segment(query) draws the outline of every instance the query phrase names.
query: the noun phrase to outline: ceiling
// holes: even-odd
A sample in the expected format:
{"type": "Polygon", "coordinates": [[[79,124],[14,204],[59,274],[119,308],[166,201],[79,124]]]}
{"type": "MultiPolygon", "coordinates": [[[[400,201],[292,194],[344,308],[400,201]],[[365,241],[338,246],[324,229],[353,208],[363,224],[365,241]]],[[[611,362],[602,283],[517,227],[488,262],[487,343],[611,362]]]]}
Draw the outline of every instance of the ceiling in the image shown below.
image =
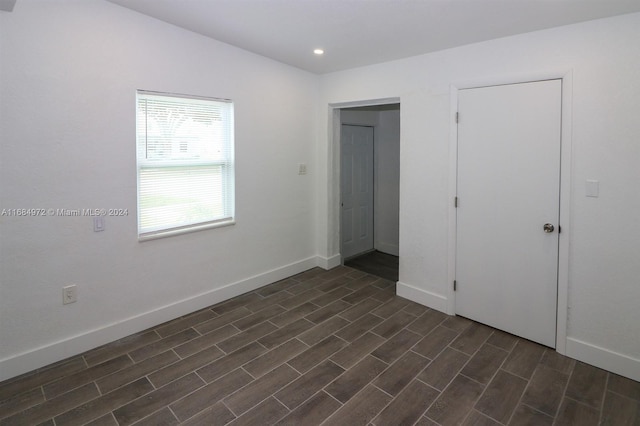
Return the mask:
{"type": "Polygon", "coordinates": [[[314,73],[321,74],[398,59],[467,44],[605,17],[640,11],[640,0],[107,0],[114,3],[209,37],[314,73]],[[321,56],[313,55],[314,48],[324,48],[325,54],[321,56]]]}

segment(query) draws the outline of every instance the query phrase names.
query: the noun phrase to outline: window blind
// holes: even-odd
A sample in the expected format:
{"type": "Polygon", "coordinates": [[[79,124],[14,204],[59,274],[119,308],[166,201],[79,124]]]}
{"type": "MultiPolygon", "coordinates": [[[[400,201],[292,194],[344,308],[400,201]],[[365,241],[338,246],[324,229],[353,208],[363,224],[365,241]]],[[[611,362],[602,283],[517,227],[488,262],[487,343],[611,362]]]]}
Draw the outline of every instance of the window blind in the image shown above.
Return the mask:
{"type": "Polygon", "coordinates": [[[230,101],[181,95],[161,94],[153,92],[137,91],[137,132],[138,198],[138,237],[151,237],[164,234],[168,231],[188,231],[208,225],[214,226],[233,221],[234,206],[233,119],[233,105],[230,101]]]}

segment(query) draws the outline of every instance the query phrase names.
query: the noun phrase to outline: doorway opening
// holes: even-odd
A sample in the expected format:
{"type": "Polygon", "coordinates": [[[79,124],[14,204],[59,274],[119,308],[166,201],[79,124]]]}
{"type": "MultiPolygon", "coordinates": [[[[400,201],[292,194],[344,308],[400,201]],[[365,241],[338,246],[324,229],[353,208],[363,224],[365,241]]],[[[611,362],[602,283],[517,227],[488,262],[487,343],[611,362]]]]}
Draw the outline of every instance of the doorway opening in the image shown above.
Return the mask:
{"type": "Polygon", "coordinates": [[[339,108],[340,138],[339,142],[340,198],[340,249],[342,264],[393,281],[398,281],[399,247],[399,187],[400,165],[400,103],[395,103],[377,105],[339,108]]]}

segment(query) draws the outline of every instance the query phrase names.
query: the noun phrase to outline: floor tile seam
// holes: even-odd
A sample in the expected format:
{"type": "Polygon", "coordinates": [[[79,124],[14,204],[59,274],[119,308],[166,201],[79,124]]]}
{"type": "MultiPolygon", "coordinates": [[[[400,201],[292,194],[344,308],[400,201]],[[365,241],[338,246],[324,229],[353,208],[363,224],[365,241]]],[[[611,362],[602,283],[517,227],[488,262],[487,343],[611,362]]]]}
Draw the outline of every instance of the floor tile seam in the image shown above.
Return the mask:
{"type": "Polygon", "coordinates": [[[471,322],[465,327],[461,330],[459,331],[454,328],[448,326],[444,324],[447,318],[446,317],[443,321],[438,324],[439,325],[452,331],[456,332],[458,335],[459,336],[460,335],[470,327],[473,323],[474,322],[471,322]]]}
{"type": "MultiPolygon", "coordinates": [[[[531,379],[526,379],[520,376],[514,374],[514,376],[521,378],[526,380],[526,384],[524,388],[520,397],[515,405],[515,409],[512,412],[507,422],[507,425],[510,425],[512,420],[516,413],[518,408],[522,405],[526,406],[533,409],[538,412],[550,417],[549,415],[531,407],[527,404],[523,403],[523,399],[531,383],[531,379]]],[[[535,368],[532,373],[531,377],[532,379],[535,372],[535,368]]],[[[508,373],[513,374],[505,370],[502,370],[508,373]]],[[[537,368],[538,364],[535,366],[537,370],[537,368]]],[[[552,419],[555,421],[555,418],[552,419]]]]}
{"type": "MultiPolygon", "coordinates": [[[[562,396],[553,416],[555,423],[555,419],[557,419],[561,409],[564,401],[566,397],[566,393],[570,383],[574,375],[575,369],[575,363],[574,366],[569,374],[563,389],[562,396]]],[[[605,391],[606,389],[606,380],[605,382],[605,391]]],[[[604,399],[604,394],[603,396],[603,401],[604,399]]],[[[538,366],[540,365],[539,363],[538,366]]]]}
{"type": "MultiPolygon", "coordinates": [[[[484,391],[488,385],[488,383],[486,384],[481,383],[478,381],[472,378],[467,375],[462,373],[462,370],[457,374],[464,377],[472,381],[477,384],[478,384],[484,387],[483,392],[480,394],[484,393],[484,391]]],[[[474,404],[475,406],[475,403],[474,404]]]]}
{"type": "MultiPolygon", "coordinates": [[[[45,391],[41,390],[43,398],[43,401],[41,401],[33,405],[26,407],[25,407],[21,410],[13,413],[9,412],[9,414],[5,415],[0,415],[0,420],[2,420],[13,416],[25,411],[33,408],[47,401],[46,397],[44,396],[44,392],[45,391]]],[[[29,389],[31,390],[35,390],[35,388],[33,389],[29,389]]],[[[10,399],[9,397],[7,400],[10,399]]]]}
{"type": "MultiPolygon", "coordinates": [[[[525,403],[519,402],[519,405],[523,405],[532,410],[547,417],[552,418],[552,420],[555,424],[556,418],[530,405],[525,403]]],[[[513,418],[510,418],[510,422],[512,419],[513,418]]],[[[514,409],[514,413],[515,415],[515,411],[514,409]]]]}
{"type": "MultiPolygon", "coordinates": [[[[531,378],[527,378],[518,374],[501,367],[499,370],[512,375],[516,377],[524,380],[528,382],[529,382],[531,378]]],[[[532,376],[533,378],[533,374],[532,372],[532,376]]]]}
{"type": "Polygon", "coordinates": [[[338,362],[331,359],[332,357],[342,350],[348,347],[351,344],[349,344],[338,351],[335,352],[332,356],[328,358],[330,360],[342,368],[346,370],[352,368],[367,357],[368,356],[372,356],[375,358],[388,365],[391,365],[387,362],[382,360],[377,357],[376,357],[371,353],[373,352],[381,346],[388,342],[384,341],[363,355],[354,362],[350,367],[346,367],[342,365],[338,362]]]}
{"type": "Polygon", "coordinates": [[[462,352],[448,346],[446,346],[432,359],[424,357],[431,360],[424,368],[415,378],[432,387],[434,387],[427,383],[422,380],[418,379],[418,376],[424,372],[444,351],[448,348],[455,350],[461,354],[468,357],[468,358],[455,374],[453,376],[449,382],[444,386],[442,391],[439,391],[439,393],[443,393],[449,386],[454,380],[462,371],[471,360],[472,357],[462,352]]]}
{"type": "Polygon", "coordinates": [[[606,393],[609,392],[617,396],[638,404],[640,405],[640,399],[632,397],[629,396],[613,390],[604,388],[606,389],[605,390],[603,398],[602,405],[604,405],[604,401],[606,396],[606,393]]]}
{"type": "MultiPolygon", "coordinates": [[[[412,379],[398,394],[390,401],[388,405],[390,405],[397,397],[400,393],[410,385],[413,380],[416,380],[437,392],[438,394],[417,418],[416,422],[420,420],[420,418],[427,416],[428,411],[442,394],[444,391],[440,391],[429,384],[419,379],[418,376],[422,371],[412,379]]],[[[384,426],[383,424],[379,426],[384,426]]],[[[379,414],[383,411],[380,412],[379,414]]]]}
{"type": "MultiPolygon", "coordinates": [[[[507,355],[491,377],[484,386],[484,388],[475,402],[472,407],[472,411],[474,408],[475,410],[478,403],[482,398],[493,381],[500,371],[504,371],[502,368],[508,357],[508,353],[507,355]]],[[[512,411],[508,419],[509,421],[515,412],[522,398],[529,383],[527,381],[527,384],[523,390],[518,401],[512,410],[512,411]]],[[[498,420],[479,410],[476,410],[479,412],[493,420],[501,424],[505,424],[498,420]]],[[[471,361],[471,357],[467,363],[471,361]]],[[[464,367],[460,371],[461,374],[464,367]]],[[[466,375],[463,376],[467,377],[466,375]]]]}
{"type": "MultiPolygon", "coordinates": [[[[198,335],[183,342],[178,343],[166,348],[160,352],[156,353],[152,353],[152,354],[143,358],[136,360],[131,356],[131,352],[135,352],[135,350],[130,352],[126,353],[131,361],[132,361],[134,365],[145,361],[149,359],[162,354],[168,351],[172,351],[178,347],[188,343],[198,338],[204,336],[196,330],[190,327],[198,335]]],[[[185,332],[189,329],[186,329],[179,332],[166,337],[154,342],[150,343],[150,345],[160,342],[165,339],[173,336],[181,332],[185,332]]],[[[178,357],[179,355],[175,351],[174,352],[178,357]]],[[[138,349],[146,347],[144,346],[138,349]]]]}
{"type": "Polygon", "coordinates": [[[296,336],[277,346],[266,350],[268,351],[255,357],[240,366],[244,371],[256,380],[270,373],[281,366],[286,364],[300,374],[302,374],[296,369],[287,362],[299,355],[311,347],[305,343],[298,340],[296,336]],[[268,354],[272,351],[295,339],[306,347],[306,349],[302,351],[298,354],[286,361],[282,363],[277,365],[271,369],[257,377],[252,374],[247,370],[244,367],[248,364],[258,359],[259,358],[268,354]]]}
{"type": "MultiPolygon", "coordinates": [[[[334,352],[333,352],[328,356],[324,358],[314,365],[303,372],[301,372],[289,363],[291,361],[303,353],[304,353],[304,351],[287,361],[286,364],[300,374],[301,376],[309,372],[319,366],[324,362],[328,361],[332,363],[342,369],[346,371],[348,369],[345,369],[341,366],[329,358],[332,356],[340,350],[346,346],[344,346],[339,349],[334,352]]],[[[325,340],[326,338],[321,341],[321,342],[325,340]]],[[[344,374],[344,372],[340,374],[344,374]]],[[[311,349],[312,347],[308,348],[311,349]]]]}
{"type": "MultiPolygon", "coordinates": [[[[609,384],[611,377],[611,373],[608,372],[606,377],[604,389],[604,392],[600,406],[598,418],[598,425],[603,424],[604,408],[607,395],[607,391],[609,391],[609,384]]],[[[639,406],[640,405],[640,401],[638,401],[639,406]]],[[[616,394],[618,393],[612,392],[616,394]]]]}
{"type": "MultiPolygon", "coordinates": [[[[262,399],[250,407],[239,413],[235,412],[228,403],[228,400],[255,382],[255,380],[238,389],[230,394],[221,399],[221,400],[225,405],[237,418],[247,413],[271,397],[274,397],[277,401],[277,398],[275,398],[275,394],[282,390],[291,383],[296,380],[301,376],[299,376],[288,382],[282,385],[274,391],[269,393],[262,399]]],[[[287,410],[291,411],[288,406],[287,406],[278,400],[287,410]]]]}

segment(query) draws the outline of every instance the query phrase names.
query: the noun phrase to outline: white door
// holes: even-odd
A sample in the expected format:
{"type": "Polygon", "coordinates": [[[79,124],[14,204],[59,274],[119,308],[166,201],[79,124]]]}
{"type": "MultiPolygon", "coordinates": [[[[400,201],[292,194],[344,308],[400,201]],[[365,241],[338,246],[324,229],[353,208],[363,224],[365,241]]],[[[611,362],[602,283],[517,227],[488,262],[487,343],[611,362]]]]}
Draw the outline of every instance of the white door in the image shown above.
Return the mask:
{"type": "Polygon", "coordinates": [[[341,132],[341,223],[342,253],[343,259],[374,249],[374,241],[373,204],[374,198],[373,181],[374,177],[373,136],[373,128],[366,126],[342,125],[341,132]]]}
{"type": "Polygon", "coordinates": [[[551,347],[555,347],[556,331],[559,211],[561,120],[561,79],[460,90],[459,103],[458,144],[456,282],[455,309],[457,314],[551,347]]]}

